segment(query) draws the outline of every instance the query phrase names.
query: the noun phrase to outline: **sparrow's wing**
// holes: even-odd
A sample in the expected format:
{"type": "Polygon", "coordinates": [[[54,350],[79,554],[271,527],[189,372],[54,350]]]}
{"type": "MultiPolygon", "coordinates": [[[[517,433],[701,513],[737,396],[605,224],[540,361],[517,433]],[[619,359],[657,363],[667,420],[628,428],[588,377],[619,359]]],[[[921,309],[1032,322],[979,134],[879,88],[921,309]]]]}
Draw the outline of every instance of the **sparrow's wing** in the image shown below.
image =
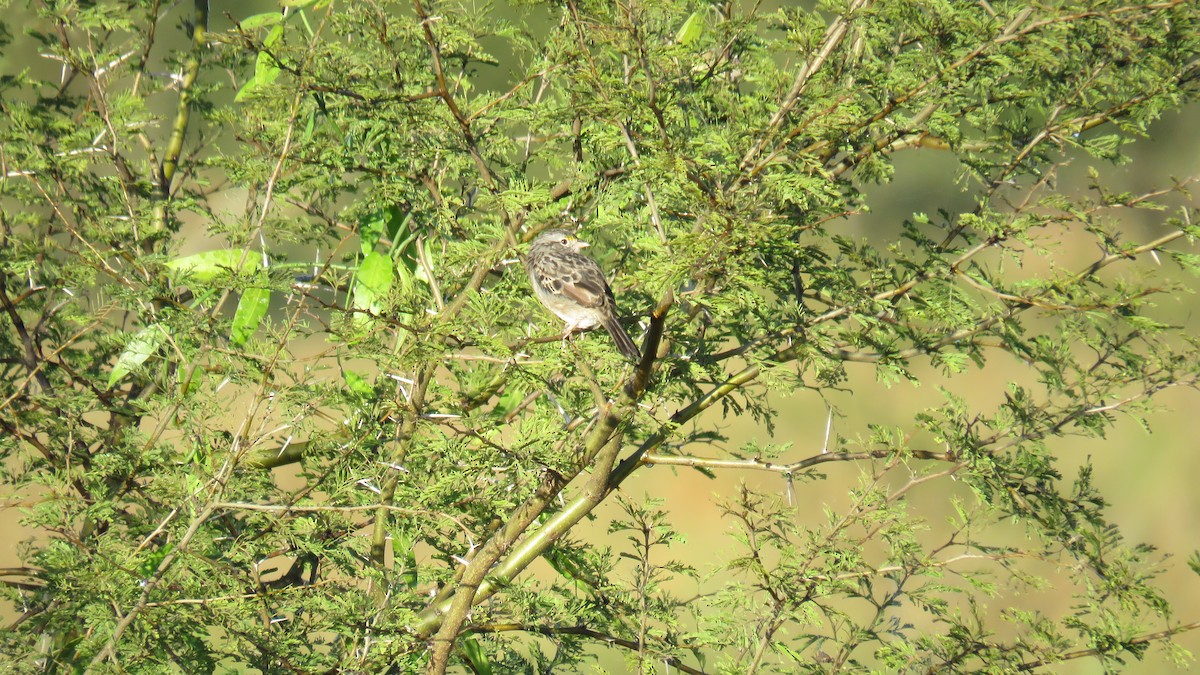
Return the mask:
{"type": "Polygon", "coordinates": [[[612,294],[598,265],[591,259],[577,253],[563,253],[552,258],[541,275],[543,285],[554,292],[562,295],[587,308],[599,308],[611,302],[612,294]]]}

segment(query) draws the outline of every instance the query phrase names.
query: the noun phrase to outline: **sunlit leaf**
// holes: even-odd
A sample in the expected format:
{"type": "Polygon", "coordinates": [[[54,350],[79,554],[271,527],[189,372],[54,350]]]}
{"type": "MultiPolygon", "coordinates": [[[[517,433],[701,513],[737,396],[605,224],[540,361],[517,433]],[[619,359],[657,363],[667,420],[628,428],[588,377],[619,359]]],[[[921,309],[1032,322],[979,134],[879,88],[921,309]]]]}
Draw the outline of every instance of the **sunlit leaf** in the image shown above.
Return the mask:
{"type": "Polygon", "coordinates": [[[168,338],[168,330],[160,324],[153,324],[140,330],[128,343],[120,355],[109,376],[108,387],[111,388],[124,377],[142,364],[151,356],[157,353],[168,338]]]}
{"type": "Polygon", "coordinates": [[[270,290],[265,288],[247,288],[242,293],[233,319],[230,340],[235,345],[242,345],[253,335],[260,325],[268,310],[271,296],[270,290]]]}

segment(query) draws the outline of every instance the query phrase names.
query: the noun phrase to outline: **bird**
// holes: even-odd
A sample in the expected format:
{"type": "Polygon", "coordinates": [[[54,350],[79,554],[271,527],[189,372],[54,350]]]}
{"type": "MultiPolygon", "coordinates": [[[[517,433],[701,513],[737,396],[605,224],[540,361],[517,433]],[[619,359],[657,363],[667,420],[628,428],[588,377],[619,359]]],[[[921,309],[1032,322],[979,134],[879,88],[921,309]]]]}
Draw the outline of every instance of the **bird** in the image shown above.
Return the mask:
{"type": "Polygon", "coordinates": [[[590,245],[570,232],[560,229],[552,229],[541,233],[534,239],[525,260],[525,264],[535,294],[545,307],[566,322],[562,337],[565,341],[574,332],[602,326],[609,333],[617,348],[626,358],[636,361],[641,357],[640,351],[618,322],[614,297],[601,268],[593,259],[580,252],[590,245]]]}

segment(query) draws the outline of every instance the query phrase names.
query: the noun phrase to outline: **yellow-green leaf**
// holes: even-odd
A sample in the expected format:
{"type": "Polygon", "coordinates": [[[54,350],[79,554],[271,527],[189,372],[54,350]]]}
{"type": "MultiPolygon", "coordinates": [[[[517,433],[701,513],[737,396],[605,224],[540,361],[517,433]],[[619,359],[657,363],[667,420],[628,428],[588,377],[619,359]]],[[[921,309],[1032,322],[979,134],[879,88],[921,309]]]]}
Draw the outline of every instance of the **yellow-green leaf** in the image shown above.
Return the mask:
{"type": "Polygon", "coordinates": [[[262,268],[261,255],[241,249],[216,249],[187,256],[166,262],[171,279],[178,283],[186,281],[210,282],[221,275],[237,270],[243,272],[252,272],[262,268]]]}
{"type": "Polygon", "coordinates": [[[276,25],[282,21],[284,17],[280,12],[268,12],[250,16],[238,22],[243,30],[252,30],[263,27],[276,25]]]}
{"type": "Polygon", "coordinates": [[[141,365],[151,356],[157,353],[168,337],[167,329],[159,324],[153,324],[140,330],[128,343],[120,355],[110,374],[108,385],[110,389],[125,376],[141,365]]]}
{"type": "Polygon", "coordinates": [[[230,340],[235,345],[242,345],[251,337],[258,328],[269,307],[271,293],[269,289],[261,288],[247,288],[242,294],[233,320],[230,340]]]}
{"type": "Polygon", "coordinates": [[[353,295],[353,308],[374,311],[378,311],[378,301],[387,294],[391,287],[395,278],[394,265],[390,257],[377,252],[372,252],[365,257],[359,267],[356,277],[353,295]]]}
{"type": "Polygon", "coordinates": [[[677,33],[675,38],[677,43],[687,46],[693,43],[702,35],[705,25],[703,13],[699,11],[692,13],[685,21],[677,33]]]}

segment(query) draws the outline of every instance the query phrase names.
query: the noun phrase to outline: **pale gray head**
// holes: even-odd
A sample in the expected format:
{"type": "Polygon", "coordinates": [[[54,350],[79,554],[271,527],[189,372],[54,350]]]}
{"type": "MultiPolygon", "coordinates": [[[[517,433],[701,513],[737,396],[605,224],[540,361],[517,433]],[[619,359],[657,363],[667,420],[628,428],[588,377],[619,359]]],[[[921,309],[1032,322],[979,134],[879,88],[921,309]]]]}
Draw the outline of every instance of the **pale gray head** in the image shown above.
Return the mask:
{"type": "Polygon", "coordinates": [[[589,243],[580,239],[573,233],[569,231],[561,229],[552,229],[540,233],[533,241],[532,247],[561,247],[572,252],[578,253],[584,248],[588,247],[589,243]]]}

